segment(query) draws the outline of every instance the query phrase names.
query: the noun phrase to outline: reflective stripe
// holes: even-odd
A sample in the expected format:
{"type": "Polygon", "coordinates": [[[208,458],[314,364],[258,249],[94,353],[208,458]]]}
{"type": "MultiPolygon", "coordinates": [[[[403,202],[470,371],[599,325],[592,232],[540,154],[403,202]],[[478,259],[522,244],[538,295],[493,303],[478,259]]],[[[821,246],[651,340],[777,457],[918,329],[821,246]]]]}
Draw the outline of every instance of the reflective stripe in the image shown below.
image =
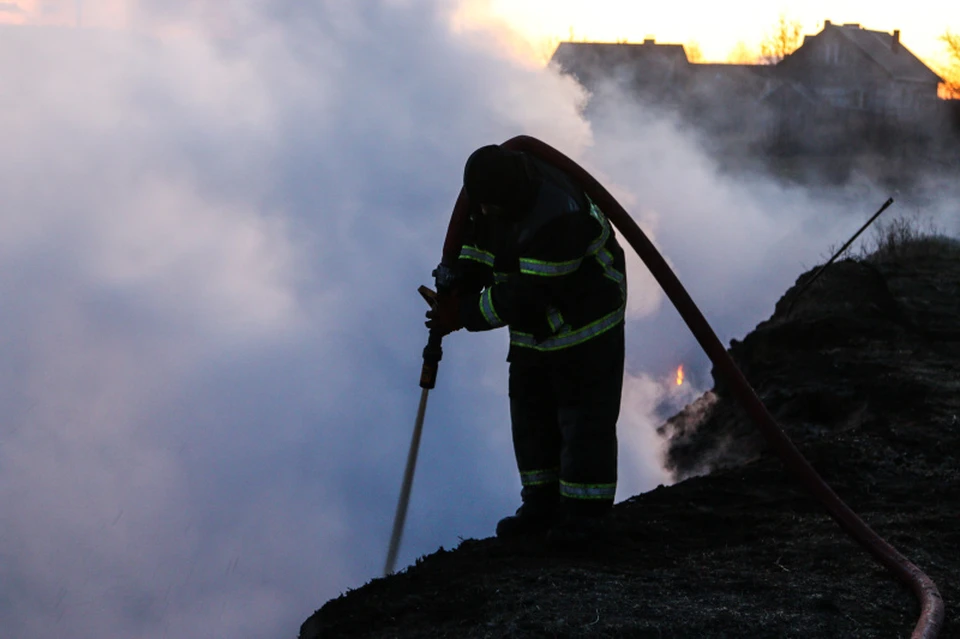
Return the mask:
{"type": "Polygon", "coordinates": [[[526,471],[520,473],[523,487],[536,486],[554,483],[557,483],[559,476],[559,469],[555,468],[553,469],[526,471]]]}
{"type": "Polygon", "coordinates": [[[495,310],[492,299],[492,288],[487,288],[480,294],[479,301],[479,306],[482,314],[485,320],[491,328],[497,328],[505,325],[495,310]]]}
{"type": "Polygon", "coordinates": [[[556,333],[564,326],[564,320],[559,310],[551,306],[548,310],[547,320],[552,332],[556,333]]]}
{"type": "Polygon", "coordinates": [[[587,255],[596,255],[609,239],[610,235],[610,228],[606,219],[601,216],[599,217],[595,215],[595,219],[600,223],[602,228],[600,236],[589,245],[586,252],[587,255]]]}
{"type": "Polygon", "coordinates": [[[614,261],[614,256],[608,249],[604,248],[597,253],[596,258],[603,267],[605,276],[618,283],[622,282],[625,278],[624,274],[616,270],[613,265],[614,261]]]}
{"type": "Polygon", "coordinates": [[[464,245],[461,250],[459,257],[459,259],[473,260],[485,265],[492,267],[494,263],[494,256],[492,252],[485,251],[473,246],[464,245]]]}
{"type": "Polygon", "coordinates": [[[625,304],[627,297],[627,287],[625,274],[617,270],[613,265],[614,259],[613,255],[608,249],[604,248],[598,253],[596,257],[598,261],[604,269],[604,276],[618,284],[621,295],[621,302],[625,304]]]}
{"type": "Polygon", "coordinates": [[[563,497],[578,499],[613,500],[615,496],[616,488],[616,483],[602,484],[582,484],[567,482],[561,480],[559,493],[563,497]]]}
{"type": "Polygon", "coordinates": [[[560,332],[556,335],[538,343],[532,334],[524,333],[511,329],[511,344],[540,351],[552,351],[575,346],[601,334],[616,326],[623,321],[626,307],[622,306],[615,311],[579,329],[560,332]]]}
{"type": "Polygon", "coordinates": [[[625,304],[627,295],[625,274],[617,270],[613,265],[615,260],[614,256],[605,246],[611,235],[609,223],[599,208],[588,198],[590,205],[590,214],[601,224],[602,230],[600,236],[588,247],[588,253],[593,255],[603,269],[605,277],[615,282],[620,286],[622,300],[625,304]]]}
{"type": "MultiPolygon", "coordinates": [[[[552,262],[528,258],[519,258],[520,272],[524,274],[546,276],[563,276],[574,272],[582,265],[583,257],[561,262],[552,262]]],[[[605,268],[617,273],[612,267],[613,257],[611,253],[604,248],[611,235],[611,228],[603,212],[590,200],[590,215],[601,225],[601,233],[586,249],[585,256],[595,256],[605,268]],[[601,256],[602,252],[606,252],[606,256],[601,256]]]]}
{"type": "MultiPolygon", "coordinates": [[[[578,345],[607,331],[622,322],[625,314],[626,290],[626,275],[614,267],[615,258],[612,252],[605,246],[611,236],[611,228],[603,212],[590,200],[590,215],[601,225],[601,233],[587,248],[586,257],[594,257],[603,270],[604,276],[618,284],[621,292],[622,307],[581,328],[574,330],[564,327],[562,317],[554,308],[548,309],[547,321],[554,335],[542,341],[538,342],[533,335],[511,329],[511,344],[539,351],[554,351],[578,345]]],[[[551,263],[534,260],[521,260],[521,272],[542,275],[562,275],[560,265],[579,266],[583,259],[561,263],[551,263]]]]}
{"type": "Polygon", "coordinates": [[[599,221],[604,222],[606,218],[601,209],[593,202],[591,198],[585,194],[585,196],[590,206],[589,214],[599,221]]]}
{"type": "Polygon", "coordinates": [[[509,274],[502,272],[494,272],[494,283],[503,283],[507,281],[509,277],[509,274]]]}
{"type": "Polygon", "coordinates": [[[577,270],[582,263],[582,258],[561,262],[550,262],[526,258],[519,258],[521,274],[545,276],[559,276],[571,274],[577,270]]]}

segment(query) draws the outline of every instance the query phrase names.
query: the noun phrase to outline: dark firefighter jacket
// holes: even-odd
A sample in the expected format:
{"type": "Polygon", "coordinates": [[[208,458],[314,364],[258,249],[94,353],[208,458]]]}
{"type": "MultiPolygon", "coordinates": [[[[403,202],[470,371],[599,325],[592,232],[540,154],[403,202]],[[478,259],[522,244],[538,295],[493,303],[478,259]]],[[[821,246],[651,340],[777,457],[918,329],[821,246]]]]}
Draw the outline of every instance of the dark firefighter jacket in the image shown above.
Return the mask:
{"type": "Polygon", "coordinates": [[[607,219],[579,187],[558,170],[530,156],[525,156],[537,187],[533,204],[516,215],[484,215],[478,206],[471,206],[470,221],[459,258],[461,303],[461,317],[467,331],[483,331],[508,325],[510,330],[510,361],[546,352],[558,352],[583,343],[608,331],[624,321],[626,286],[624,254],[607,219]]]}

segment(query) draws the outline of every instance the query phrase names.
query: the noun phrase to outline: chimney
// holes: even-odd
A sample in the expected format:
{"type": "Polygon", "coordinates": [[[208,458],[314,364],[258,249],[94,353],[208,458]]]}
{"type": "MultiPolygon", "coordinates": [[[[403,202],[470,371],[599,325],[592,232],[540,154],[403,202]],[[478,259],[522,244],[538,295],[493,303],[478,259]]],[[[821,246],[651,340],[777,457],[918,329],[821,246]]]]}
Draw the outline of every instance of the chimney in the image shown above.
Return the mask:
{"type": "Polygon", "coordinates": [[[651,45],[655,44],[655,38],[646,38],[642,41],[644,45],[651,45]]]}
{"type": "Polygon", "coordinates": [[[831,20],[825,20],[824,23],[824,27],[825,29],[832,26],[832,24],[831,20]]]}
{"type": "Polygon", "coordinates": [[[900,30],[894,30],[892,39],[891,48],[894,54],[899,52],[900,46],[900,30]]]}

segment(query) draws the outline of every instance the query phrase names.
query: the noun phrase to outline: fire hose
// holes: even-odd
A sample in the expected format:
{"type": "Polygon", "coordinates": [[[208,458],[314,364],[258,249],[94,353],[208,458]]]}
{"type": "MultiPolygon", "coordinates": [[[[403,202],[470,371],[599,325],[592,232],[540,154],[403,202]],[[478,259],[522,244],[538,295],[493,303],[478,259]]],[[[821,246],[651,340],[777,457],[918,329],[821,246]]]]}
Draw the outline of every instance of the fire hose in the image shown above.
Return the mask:
{"type": "MultiPolygon", "coordinates": [[[[581,187],[605,214],[636,252],[669,298],[717,370],[723,375],[733,394],[785,466],[809,493],[817,499],[838,525],[896,577],[910,587],[920,604],[921,611],[911,639],[935,639],[939,634],[944,618],[944,604],[934,581],[869,527],[823,480],[780,427],[752,388],[686,290],[652,243],[620,204],[597,180],[578,164],[556,149],[531,136],[517,136],[503,143],[504,148],[531,154],[563,171],[581,187]]],[[[438,290],[442,288],[448,273],[452,273],[462,246],[461,240],[467,217],[468,201],[462,189],[453,210],[444,244],[441,264],[435,272],[438,290]]],[[[425,403],[425,394],[435,380],[440,338],[431,333],[431,342],[424,351],[424,374],[420,377],[424,397],[421,401],[421,414],[425,403]]],[[[390,555],[395,558],[402,522],[399,506],[390,555]]],[[[415,462],[416,455],[412,447],[407,469],[412,481],[411,459],[415,462]]],[[[418,445],[422,413],[413,437],[418,445]]],[[[401,507],[405,514],[405,496],[401,493],[401,507]]],[[[392,560],[388,558],[388,568],[392,569],[392,560]]]]}

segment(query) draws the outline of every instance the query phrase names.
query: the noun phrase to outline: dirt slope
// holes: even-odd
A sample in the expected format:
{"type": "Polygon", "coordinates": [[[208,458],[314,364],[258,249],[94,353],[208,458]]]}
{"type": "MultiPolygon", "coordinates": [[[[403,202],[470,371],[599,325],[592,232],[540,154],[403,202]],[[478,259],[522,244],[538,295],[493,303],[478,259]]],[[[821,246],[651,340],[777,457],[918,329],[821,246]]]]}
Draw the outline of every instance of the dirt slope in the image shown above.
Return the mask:
{"type": "MultiPolygon", "coordinates": [[[[637,496],[615,507],[610,542],[580,556],[547,551],[535,542],[465,541],[457,549],[428,555],[402,574],[374,581],[325,604],[300,629],[300,639],[336,637],[800,637],[909,637],[919,609],[911,593],[888,575],[788,478],[720,384],[707,396],[660,428],[672,441],[667,462],[684,481],[637,496]]],[[[812,275],[805,273],[779,303],[773,316],[730,350],[769,408],[822,476],[870,525],[936,581],[947,605],[947,621],[941,637],[960,636],[955,613],[960,587],[960,245],[928,240],[877,261],[836,263],[787,311],[799,286],[812,275]]]]}

